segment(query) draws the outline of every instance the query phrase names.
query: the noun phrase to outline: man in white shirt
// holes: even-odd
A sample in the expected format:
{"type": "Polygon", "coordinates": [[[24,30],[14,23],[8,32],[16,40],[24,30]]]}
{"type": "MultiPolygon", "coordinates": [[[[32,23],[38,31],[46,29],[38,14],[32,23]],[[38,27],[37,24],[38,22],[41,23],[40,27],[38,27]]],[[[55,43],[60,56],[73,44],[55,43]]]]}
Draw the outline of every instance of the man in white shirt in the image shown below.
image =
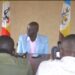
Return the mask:
{"type": "Polygon", "coordinates": [[[61,55],[61,60],[57,60],[55,59],[56,60],[51,60],[45,61],[40,64],[38,69],[36,75],[75,75],[75,56],[74,58],[75,54],[75,34],[71,34],[67,36],[66,36],[62,42],[61,43],[60,51],[61,55]]]}

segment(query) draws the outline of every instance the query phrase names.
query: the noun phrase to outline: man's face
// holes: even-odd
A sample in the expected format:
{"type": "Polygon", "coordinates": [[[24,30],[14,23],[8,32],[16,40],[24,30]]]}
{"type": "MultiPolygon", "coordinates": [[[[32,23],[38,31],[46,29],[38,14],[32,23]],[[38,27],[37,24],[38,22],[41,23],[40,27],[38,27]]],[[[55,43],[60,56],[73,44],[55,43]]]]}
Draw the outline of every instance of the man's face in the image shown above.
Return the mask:
{"type": "Polygon", "coordinates": [[[28,25],[27,29],[27,33],[29,37],[31,37],[36,36],[38,31],[36,27],[34,26],[30,26],[28,25]]]}

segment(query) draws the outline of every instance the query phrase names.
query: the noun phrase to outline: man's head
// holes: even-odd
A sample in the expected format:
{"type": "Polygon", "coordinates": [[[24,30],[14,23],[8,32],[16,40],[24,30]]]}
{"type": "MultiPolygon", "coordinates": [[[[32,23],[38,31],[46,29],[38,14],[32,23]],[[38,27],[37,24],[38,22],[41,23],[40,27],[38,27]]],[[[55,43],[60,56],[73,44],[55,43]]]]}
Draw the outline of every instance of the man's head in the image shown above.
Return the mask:
{"type": "Polygon", "coordinates": [[[32,42],[33,41],[36,39],[37,33],[39,29],[39,24],[36,22],[32,22],[28,24],[27,30],[27,34],[30,38],[32,42]]]}
{"type": "Polygon", "coordinates": [[[0,36],[0,53],[6,53],[13,54],[15,52],[14,45],[14,40],[9,36],[0,36]]]}
{"type": "Polygon", "coordinates": [[[75,34],[71,34],[67,36],[66,36],[62,42],[61,41],[61,46],[60,51],[62,56],[75,56],[75,34]]]}

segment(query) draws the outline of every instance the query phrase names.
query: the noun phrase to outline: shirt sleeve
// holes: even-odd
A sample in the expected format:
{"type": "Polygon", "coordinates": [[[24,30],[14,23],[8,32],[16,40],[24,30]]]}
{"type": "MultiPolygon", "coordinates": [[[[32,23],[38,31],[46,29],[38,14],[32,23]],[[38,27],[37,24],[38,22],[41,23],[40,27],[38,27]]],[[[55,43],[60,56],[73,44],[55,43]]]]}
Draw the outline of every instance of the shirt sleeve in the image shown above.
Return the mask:
{"type": "Polygon", "coordinates": [[[17,53],[23,53],[22,44],[22,37],[20,35],[18,42],[17,49],[17,53]]]}

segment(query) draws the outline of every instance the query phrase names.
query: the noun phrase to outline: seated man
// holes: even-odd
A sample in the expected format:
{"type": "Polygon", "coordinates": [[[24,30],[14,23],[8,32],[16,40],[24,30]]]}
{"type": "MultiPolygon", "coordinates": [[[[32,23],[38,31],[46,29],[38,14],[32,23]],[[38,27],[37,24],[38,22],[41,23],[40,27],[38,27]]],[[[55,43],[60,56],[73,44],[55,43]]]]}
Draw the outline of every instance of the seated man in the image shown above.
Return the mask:
{"type": "Polygon", "coordinates": [[[61,45],[60,50],[61,56],[61,60],[58,60],[54,59],[56,60],[51,60],[45,61],[40,64],[38,69],[36,75],[75,75],[75,34],[71,34],[71,35],[66,36],[62,42],[61,45]]]}
{"type": "Polygon", "coordinates": [[[17,50],[17,53],[20,55],[25,53],[29,53],[33,54],[34,57],[36,57],[42,54],[48,54],[48,38],[46,36],[40,35],[38,33],[39,28],[39,24],[36,22],[33,22],[29,23],[29,24],[27,28],[27,34],[25,35],[21,35],[19,38],[17,50]]]}
{"type": "Polygon", "coordinates": [[[51,59],[54,59],[52,60],[56,59],[60,59],[60,54],[59,50],[57,46],[54,46],[51,50],[51,59]]]}
{"type": "Polygon", "coordinates": [[[4,36],[0,36],[0,75],[33,75],[33,72],[30,64],[27,60],[27,59],[16,57],[12,56],[14,55],[14,41],[10,38],[12,37],[4,36]]]}

